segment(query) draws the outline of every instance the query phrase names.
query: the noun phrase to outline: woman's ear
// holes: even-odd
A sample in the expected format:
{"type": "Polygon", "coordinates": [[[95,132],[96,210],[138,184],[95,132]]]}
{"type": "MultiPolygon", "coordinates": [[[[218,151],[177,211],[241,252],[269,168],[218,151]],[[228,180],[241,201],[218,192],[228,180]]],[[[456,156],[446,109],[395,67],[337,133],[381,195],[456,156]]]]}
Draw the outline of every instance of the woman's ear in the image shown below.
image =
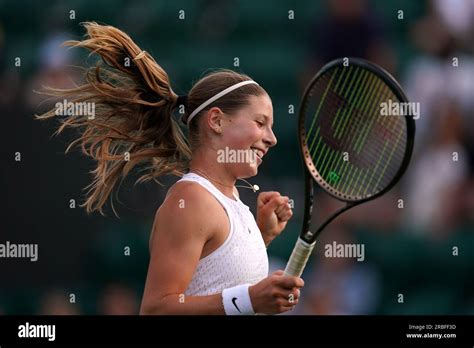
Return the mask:
{"type": "Polygon", "coordinates": [[[207,119],[208,125],[215,133],[220,134],[222,133],[222,126],[224,114],[221,109],[217,107],[213,107],[208,111],[207,115],[207,119]]]}

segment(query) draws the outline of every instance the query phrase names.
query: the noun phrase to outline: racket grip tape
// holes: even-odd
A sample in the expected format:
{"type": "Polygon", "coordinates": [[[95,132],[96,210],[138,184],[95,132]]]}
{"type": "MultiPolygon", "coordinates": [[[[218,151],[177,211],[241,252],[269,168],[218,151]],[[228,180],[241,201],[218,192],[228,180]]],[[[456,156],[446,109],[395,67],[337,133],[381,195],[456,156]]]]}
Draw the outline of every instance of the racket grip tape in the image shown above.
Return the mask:
{"type": "Polygon", "coordinates": [[[296,276],[300,277],[304,269],[314,247],[316,242],[309,244],[300,238],[298,239],[285,269],[284,274],[287,275],[296,276]]]}

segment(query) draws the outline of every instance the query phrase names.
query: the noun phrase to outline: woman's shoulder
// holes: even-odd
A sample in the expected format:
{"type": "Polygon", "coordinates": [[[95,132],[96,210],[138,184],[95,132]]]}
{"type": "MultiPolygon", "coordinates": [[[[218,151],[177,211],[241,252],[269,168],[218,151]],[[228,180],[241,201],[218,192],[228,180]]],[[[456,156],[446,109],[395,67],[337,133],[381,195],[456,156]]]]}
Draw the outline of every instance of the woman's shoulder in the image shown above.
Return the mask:
{"type": "Polygon", "coordinates": [[[191,240],[199,236],[205,240],[211,238],[215,232],[225,221],[226,216],[224,211],[222,211],[223,215],[219,213],[220,205],[207,190],[195,182],[182,181],[175,184],[170,188],[164,201],[157,211],[155,217],[153,230],[158,229],[158,233],[162,232],[169,236],[170,235],[179,240],[187,239],[191,240]]]}
{"type": "Polygon", "coordinates": [[[165,211],[169,214],[179,214],[179,216],[204,217],[208,218],[209,215],[222,209],[221,205],[209,191],[196,182],[188,181],[179,181],[170,187],[163,203],[160,207],[158,211],[165,211]]]}
{"type": "Polygon", "coordinates": [[[168,200],[184,199],[185,198],[191,201],[197,200],[197,201],[201,200],[205,201],[206,200],[212,199],[211,193],[205,188],[198,183],[193,181],[178,181],[170,187],[166,195],[165,202],[168,200]]]}

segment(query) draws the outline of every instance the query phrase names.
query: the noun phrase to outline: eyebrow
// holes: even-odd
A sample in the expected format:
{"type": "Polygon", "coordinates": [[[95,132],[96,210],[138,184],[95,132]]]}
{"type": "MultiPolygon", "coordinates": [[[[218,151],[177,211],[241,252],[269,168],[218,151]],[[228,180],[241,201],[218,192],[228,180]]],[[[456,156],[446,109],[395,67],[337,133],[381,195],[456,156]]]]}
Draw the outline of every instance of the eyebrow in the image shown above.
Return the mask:
{"type": "MultiPolygon", "coordinates": [[[[266,118],[266,119],[270,119],[271,118],[267,115],[259,113],[255,114],[258,116],[262,116],[266,118]]],[[[273,127],[273,121],[271,124],[271,127],[273,127]]]]}

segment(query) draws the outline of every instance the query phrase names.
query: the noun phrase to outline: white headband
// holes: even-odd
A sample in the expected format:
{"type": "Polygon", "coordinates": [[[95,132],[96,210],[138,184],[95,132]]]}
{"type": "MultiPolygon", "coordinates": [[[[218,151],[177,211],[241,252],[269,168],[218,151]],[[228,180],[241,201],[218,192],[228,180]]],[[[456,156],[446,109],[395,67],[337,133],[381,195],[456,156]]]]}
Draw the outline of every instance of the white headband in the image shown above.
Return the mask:
{"type": "Polygon", "coordinates": [[[236,89],[242,86],[249,84],[257,84],[258,86],[258,83],[252,80],[247,80],[238,83],[227,88],[220,92],[203,103],[193,111],[190,115],[187,120],[188,127],[191,121],[199,112],[212,103],[223,96],[236,89]]]}

